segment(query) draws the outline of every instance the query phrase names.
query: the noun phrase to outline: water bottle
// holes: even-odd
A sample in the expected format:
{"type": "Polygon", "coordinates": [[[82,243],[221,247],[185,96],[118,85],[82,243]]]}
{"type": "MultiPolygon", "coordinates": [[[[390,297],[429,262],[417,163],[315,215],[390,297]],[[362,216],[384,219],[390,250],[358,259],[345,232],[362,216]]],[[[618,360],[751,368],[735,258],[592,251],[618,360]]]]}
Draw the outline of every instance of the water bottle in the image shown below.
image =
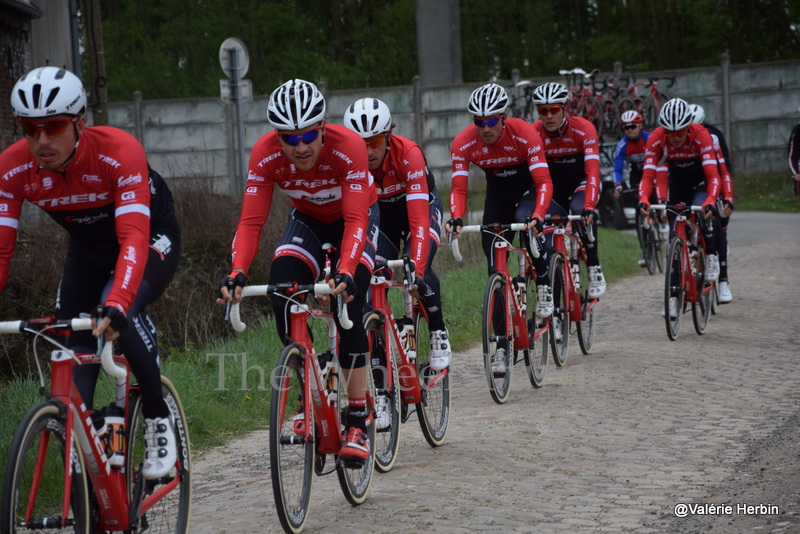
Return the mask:
{"type": "Polygon", "coordinates": [[[103,409],[107,431],[105,435],[107,446],[107,455],[111,466],[118,467],[123,467],[125,459],[125,415],[123,409],[113,403],[103,409]]]}
{"type": "Polygon", "coordinates": [[[571,266],[573,282],[576,289],[580,290],[580,271],[579,264],[571,262],[571,266]]]}
{"type": "Polygon", "coordinates": [[[527,285],[524,276],[516,276],[513,280],[515,284],[515,290],[516,296],[520,310],[524,312],[527,306],[527,285]]]}

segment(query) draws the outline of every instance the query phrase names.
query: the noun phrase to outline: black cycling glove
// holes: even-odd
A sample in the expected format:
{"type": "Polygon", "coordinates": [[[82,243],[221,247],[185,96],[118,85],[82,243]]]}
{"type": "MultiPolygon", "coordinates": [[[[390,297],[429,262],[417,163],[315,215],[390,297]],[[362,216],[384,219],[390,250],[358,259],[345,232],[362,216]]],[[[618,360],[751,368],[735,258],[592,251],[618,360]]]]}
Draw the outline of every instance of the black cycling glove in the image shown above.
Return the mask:
{"type": "Polygon", "coordinates": [[[110,327],[114,329],[117,333],[122,334],[127,330],[128,322],[124,312],[115,306],[98,305],[93,316],[97,319],[98,323],[107,317],[110,319],[110,327]]]}
{"type": "Polygon", "coordinates": [[[244,287],[246,284],[246,278],[245,274],[241,272],[236,271],[231,273],[220,281],[218,288],[220,290],[219,294],[219,298],[222,298],[221,290],[223,287],[227,287],[230,295],[233,295],[236,287],[244,287]]]}
{"type": "Polygon", "coordinates": [[[337,286],[342,283],[346,284],[345,291],[348,296],[354,296],[357,291],[357,287],[355,282],[349,274],[345,273],[338,272],[334,274],[333,279],[336,285],[337,286]]]}

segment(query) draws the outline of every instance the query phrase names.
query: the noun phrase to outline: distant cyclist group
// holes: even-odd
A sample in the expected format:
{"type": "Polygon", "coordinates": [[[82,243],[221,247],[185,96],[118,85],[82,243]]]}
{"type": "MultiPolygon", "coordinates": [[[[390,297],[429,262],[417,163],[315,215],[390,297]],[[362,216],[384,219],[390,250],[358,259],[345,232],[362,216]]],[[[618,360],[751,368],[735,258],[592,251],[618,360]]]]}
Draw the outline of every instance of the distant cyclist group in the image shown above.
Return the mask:
{"type": "MultiPolygon", "coordinates": [[[[392,278],[388,262],[405,256],[414,263],[408,291],[421,305],[429,330],[429,359],[424,370],[431,378],[448,372],[452,354],[439,281],[432,264],[442,237],[457,238],[470,218],[468,201],[470,165],[486,174],[482,225],[522,224],[519,239],[535,274],[535,321],[546,321],[564,311],[563,285],[583,282],[586,301],[594,303],[606,293],[597,230],[601,182],[598,132],[589,120],[568,113],[569,90],[563,83],[544,83],[529,93],[539,117],[534,123],[509,116],[509,95],[502,86],[492,82],[473,90],[465,106],[473,122],[454,137],[451,147],[452,170],[447,222],[442,201],[422,148],[414,141],[395,133],[390,107],[378,98],[360,98],[347,107],[340,125],[328,123],[326,100],[314,83],[292,78],[269,95],[266,117],[273,130],[256,141],[250,156],[242,207],[225,276],[217,285],[219,304],[233,305],[241,302],[277,187],[291,199],[291,209],[270,267],[269,287],[285,290],[324,282],[331,290],[317,296],[318,304],[336,310],[334,341],[343,386],[336,402],[343,402],[341,444],[334,453],[347,469],[359,469],[374,456],[372,436],[391,425],[391,398],[376,383],[374,339],[361,319],[371,307],[369,287],[377,270],[392,278]],[[583,250],[586,272],[567,276],[553,270],[558,222],[572,217],[571,231],[583,250]]],[[[0,154],[0,289],[6,282],[24,199],[42,208],[69,233],[70,243],[55,310],[60,318],[91,314],[96,323],[92,335],[117,339],[141,386],[146,433],[142,472],[147,481],[162,478],[176,463],[175,419],[162,398],[155,327],[144,309],[162,294],[175,273],[180,252],[180,233],[167,184],[147,163],[143,148],[133,137],[115,128],[86,126],[86,95],[78,77],[63,69],[44,66],[25,75],[12,90],[12,106],[25,137],[0,154]]],[[[727,269],[727,222],[733,210],[730,159],[722,133],[705,122],[703,108],[673,97],[658,110],[658,127],[647,133],[641,112],[627,109],[618,120],[624,134],[615,151],[615,183],[621,191],[626,164],[631,187],[638,188],[638,209],[643,217],[651,215],[651,205],[702,207],[700,226],[705,245],[705,281],[719,283],[719,303],[732,301],[727,269]]],[[[285,345],[291,344],[297,310],[307,305],[306,297],[272,298],[277,334],[285,345]]],[[[294,436],[285,438],[287,445],[315,433],[305,428],[314,400],[297,391],[294,436]]],[[[75,372],[75,382],[90,412],[98,365],[80,365],[75,372]]],[[[490,277],[499,271],[495,266],[497,235],[514,240],[514,231],[482,232],[481,242],[490,277]]],[[[75,352],[92,352],[92,336],[87,333],[69,337],[64,344],[75,352]]],[[[674,233],[675,211],[655,214],[662,233],[674,233]]],[[[490,373],[501,375],[512,362],[501,357],[490,361],[490,373]]],[[[508,345],[496,349],[501,356],[513,348],[508,345]]]]}

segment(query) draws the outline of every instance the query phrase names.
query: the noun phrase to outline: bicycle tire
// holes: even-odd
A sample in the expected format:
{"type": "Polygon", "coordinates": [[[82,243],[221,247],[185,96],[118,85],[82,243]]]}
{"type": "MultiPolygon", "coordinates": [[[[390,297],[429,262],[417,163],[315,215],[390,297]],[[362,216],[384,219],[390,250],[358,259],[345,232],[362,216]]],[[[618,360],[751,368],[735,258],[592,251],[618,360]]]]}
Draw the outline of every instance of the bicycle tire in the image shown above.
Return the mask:
{"type": "MultiPolygon", "coordinates": [[[[354,506],[364,503],[367,499],[375,468],[375,447],[376,425],[374,419],[374,403],[376,396],[372,373],[366,373],[367,381],[366,389],[368,405],[373,412],[371,416],[367,418],[368,422],[366,432],[369,444],[369,456],[363,464],[356,468],[347,466],[337,457],[336,470],[342,491],[347,501],[354,506]]],[[[346,430],[346,416],[348,408],[347,381],[340,378],[338,382],[339,387],[338,394],[340,414],[340,429],[342,433],[346,430]]]]}
{"type": "Polygon", "coordinates": [[[666,259],[665,272],[665,285],[664,314],[667,332],[669,339],[675,341],[679,335],[683,312],[685,292],[681,284],[683,265],[682,261],[683,255],[684,240],[678,236],[674,236],[670,242],[666,259]],[[675,317],[671,316],[670,312],[669,299],[672,297],[678,298],[676,308],[677,313],[675,317]]]}
{"type": "Polygon", "coordinates": [[[509,304],[506,300],[506,290],[504,276],[498,273],[493,273],[488,279],[484,297],[482,319],[482,338],[485,372],[491,398],[498,404],[504,404],[509,396],[513,365],[515,360],[513,352],[513,340],[510,334],[511,329],[508,323],[510,319],[509,304]],[[492,364],[496,354],[503,359],[505,366],[505,372],[496,376],[492,364]],[[497,317],[497,313],[503,313],[503,317],[497,317]],[[501,334],[496,331],[501,328],[504,330],[501,334]],[[501,348],[505,353],[500,353],[501,348]]]}
{"type": "Polygon", "coordinates": [[[88,534],[90,530],[89,488],[83,458],[76,440],[70,493],[71,515],[66,518],[67,527],[44,528],[45,521],[61,522],[63,513],[65,468],[64,461],[66,450],[65,438],[66,428],[59,406],[53,403],[43,403],[29,411],[17,429],[9,451],[3,485],[3,494],[0,512],[0,530],[5,534],[13,534],[19,532],[29,532],[29,527],[24,524],[31,485],[41,482],[32,515],[32,525],[44,533],[73,533],[88,534]],[[39,446],[46,442],[45,456],[41,461],[44,469],[41,478],[34,481],[33,468],[39,459],[39,446]]]}
{"type": "Polygon", "coordinates": [[[365,329],[368,337],[369,355],[369,360],[372,364],[374,373],[375,362],[382,366],[384,373],[392,373],[392,384],[390,388],[378,382],[373,374],[373,380],[376,385],[376,393],[386,395],[390,402],[389,406],[391,421],[390,425],[384,429],[377,429],[374,444],[376,469],[383,473],[390,471],[395,464],[399,447],[400,437],[400,400],[399,382],[395,352],[391,342],[386,338],[385,317],[377,311],[365,313],[365,329]]]}
{"type": "Polygon", "coordinates": [[[698,335],[703,335],[706,330],[710,316],[712,304],[712,296],[713,288],[709,284],[705,282],[705,254],[703,250],[699,248],[698,253],[698,257],[696,270],[697,274],[695,281],[697,293],[697,300],[692,303],[692,314],[695,330],[698,335]]]}
{"type": "Polygon", "coordinates": [[[654,259],[659,273],[664,273],[665,267],[665,247],[668,243],[668,240],[662,239],[660,231],[656,227],[655,221],[651,226],[651,233],[654,244],[654,259]]]}
{"type": "Polygon", "coordinates": [[[550,346],[554,362],[558,368],[566,364],[569,343],[570,321],[564,260],[564,256],[560,253],[555,253],[552,258],[549,270],[552,282],[554,311],[551,320],[551,327],[549,336],[550,346]]]}
{"type": "Polygon", "coordinates": [[[585,355],[589,355],[592,349],[595,330],[595,306],[590,302],[597,299],[590,299],[588,292],[588,267],[583,257],[579,257],[579,282],[581,286],[578,290],[580,295],[580,299],[582,310],[582,320],[576,322],[576,332],[581,352],[585,355]]]}
{"type": "Polygon", "coordinates": [[[444,444],[449,426],[450,404],[450,371],[440,377],[441,372],[431,371],[429,366],[431,349],[430,344],[430,330],[425,314],[417,310],[414,315],[415,333],[417,340],[417,353],[416,368],[420,382],[422,397],[421,402],[416,404],[416,409],[420,426],[424,437],[431,447],[438,447],[444,444]]]}
{"type": "Polygon", "coordinates": [[[145,445],[141,395],[136,389],[132,391],[129,398],[129,413],[126,425],[126,442],[128,446],[126,457],[126,471],[131,509],[131,530],[135,532],[142,526],[147,525],[147,531],[156,534],[186,534],[189,530],[191,499],[191,470],[190,447],[187,420],[181,401],[174,386],[168,378],[162,375],[162,394],[169,409],[174,426],[176,445],[178,456],[176,464],[167,475],[157,480],[144,480],[141,474],[144,458],[145,445]],[[173,483],[175,479],[179,479],[175,489],[167,493],[149,508],[145,514],[139,515],[140,505],[145,498],[173,483]]]}
{"type": "Polygon", "coordinates": [[[537,298],[537,288],[535,280],[531,275],[526,276],[527,292],[526,300],[529,312],[529,316],[526,321],[529,339],[529,348],[523,351],[529,381],[534,388],[541,388],[543,384],[546,374],[549,356],[548,351],[549,344],[548,339],[548,330],[544,331],[538,340],[535,339],[535,333],[545,323],[536,319],[535,312],[530,311],[536,306],[537,298]]]}
{"type": "Polygon", "coordinates": [[[299,345],[291,344],[282,349],[271,381],[272,388],[270,410],[269,444],[270,452],[270,468],[274,500],[280,523],[286,532],[296,534],[302,531],[308,517],[311,490],[313,483],[313,473],[315,453],[314,439],[306,440],[294,432],[294,417],[300,401],[308,415],[307,420],[313,421],[313,405],[309,399],[304,399],[305,386],[303,378],[305,353],[299,345]]]}
{"type": "Polygon", "coordinates": [[[636,229],[642,255],[645,262],[645,266],[647,271],[650,275],[654,275],[656,270],[655,245],[653,241],[653,233],[651,232],[654,223],[652,221],[648,228],[644,228],[644,217],[637,210],[636,217],[636,229]]]}

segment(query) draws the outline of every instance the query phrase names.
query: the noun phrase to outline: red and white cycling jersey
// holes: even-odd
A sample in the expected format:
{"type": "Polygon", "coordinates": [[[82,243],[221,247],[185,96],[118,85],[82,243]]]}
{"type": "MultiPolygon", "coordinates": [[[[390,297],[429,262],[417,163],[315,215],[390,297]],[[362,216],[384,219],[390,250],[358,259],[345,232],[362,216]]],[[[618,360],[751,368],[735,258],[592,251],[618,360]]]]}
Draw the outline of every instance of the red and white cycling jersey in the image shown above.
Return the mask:
{"type": "Polygon", "coordinates": [[[474,164],[484,170],[487,182],[487,190],[507,190],[515,189],[522,184],[534,183],[536,192],[536,204],[534,212],[543,216],[546,214],[552,197],[552,182],[542,148],[541,138],[531,125],[522,119],[507,118],[500,138],[491,145],[486,145],[480,138],[480,130],[473,126],[467,128],[455,137],[451,147],[452,173],[452,187],[450,197],[450,213],[452,218],[462,218],[466,212],[468,187],[469,163],[474,164]]]}
{"type": "Polygon", "coordinates": [[[430,236],[430,196],[429,179],[430,175],[424,155],[420,147],[410,139],[397,135],[392,135],[387,155],[376,170],[371,171],[375,180],[381,214],[381,224],[391,224],[388,218],[396,215],[407,219],[411,259],[415,262],[417,275],[423,277],[429,251],[429,236],[438,241],[438,236],[430,236]]]}
{"type": "Polygon", "coordinates": [[[600,163],[598,138],[596,130],[592,123],[581,117],[570,116],[565,119],[557,131],[551,134],[545,130],[541,120],[536,121],[533,126],[541,137],[545,154],[553,184],[553,195],[562,206],[570,205],[566,202],[578,188],[580,183],[585,181],[584,209],[594,209],[599,198],[600,186],[600,163]]]}
{"type": "Polygon", "coordinates": [[[9,264],[14,250],[20,213],[25,200],[43,209],[59,224],[67,230],[72,241],[85,244],[93,250],[108,250],[117,255],[113,286],[104,305],[116,305],[126,312],[139,287],[147,261],[151,221],[151,190],[148,166],[143,148],[137,140],[122,130],[108,127],[86,127],[82,132],[75,155],[64,173],[39,168],[25,140],[17,141],[0,155],[0,291],[7,282],[9,264]]]}
{"type": "Polygon", "coordinates": [[[315,167],[309,171],[298,171],[283,151],[277,133],[273,130],[257,141],[251,153],[241,215],[232,247],[232,268],[247,271],[257,252],[261,232],[269,214],[275,185],[286,193],[297,210],[326,224],[343,219],[345,228],[340,251],[339,270],[353,276],[366,242],[369,207],[377,201],[374,183],[369,173],[366,148],[362,137],[343,126],[326,124],[323,142],[315,167]]]}
{"type": "Polygon", "coordinates": [[[707,197],[704,205],[715,205],[720,191],[720,178],[716,153],[711,136],[703,125],[691,123],[683,143],[678,147],[673,147],[667,138],[666,131],[663,127],[656,128],[648,139],[644,170],[639,192],[640,202],[647,202],[655,180],[657,199],[668,199],[668,192],[670,188],[683,190],[695,188],[705,182],[707,197]]]}

